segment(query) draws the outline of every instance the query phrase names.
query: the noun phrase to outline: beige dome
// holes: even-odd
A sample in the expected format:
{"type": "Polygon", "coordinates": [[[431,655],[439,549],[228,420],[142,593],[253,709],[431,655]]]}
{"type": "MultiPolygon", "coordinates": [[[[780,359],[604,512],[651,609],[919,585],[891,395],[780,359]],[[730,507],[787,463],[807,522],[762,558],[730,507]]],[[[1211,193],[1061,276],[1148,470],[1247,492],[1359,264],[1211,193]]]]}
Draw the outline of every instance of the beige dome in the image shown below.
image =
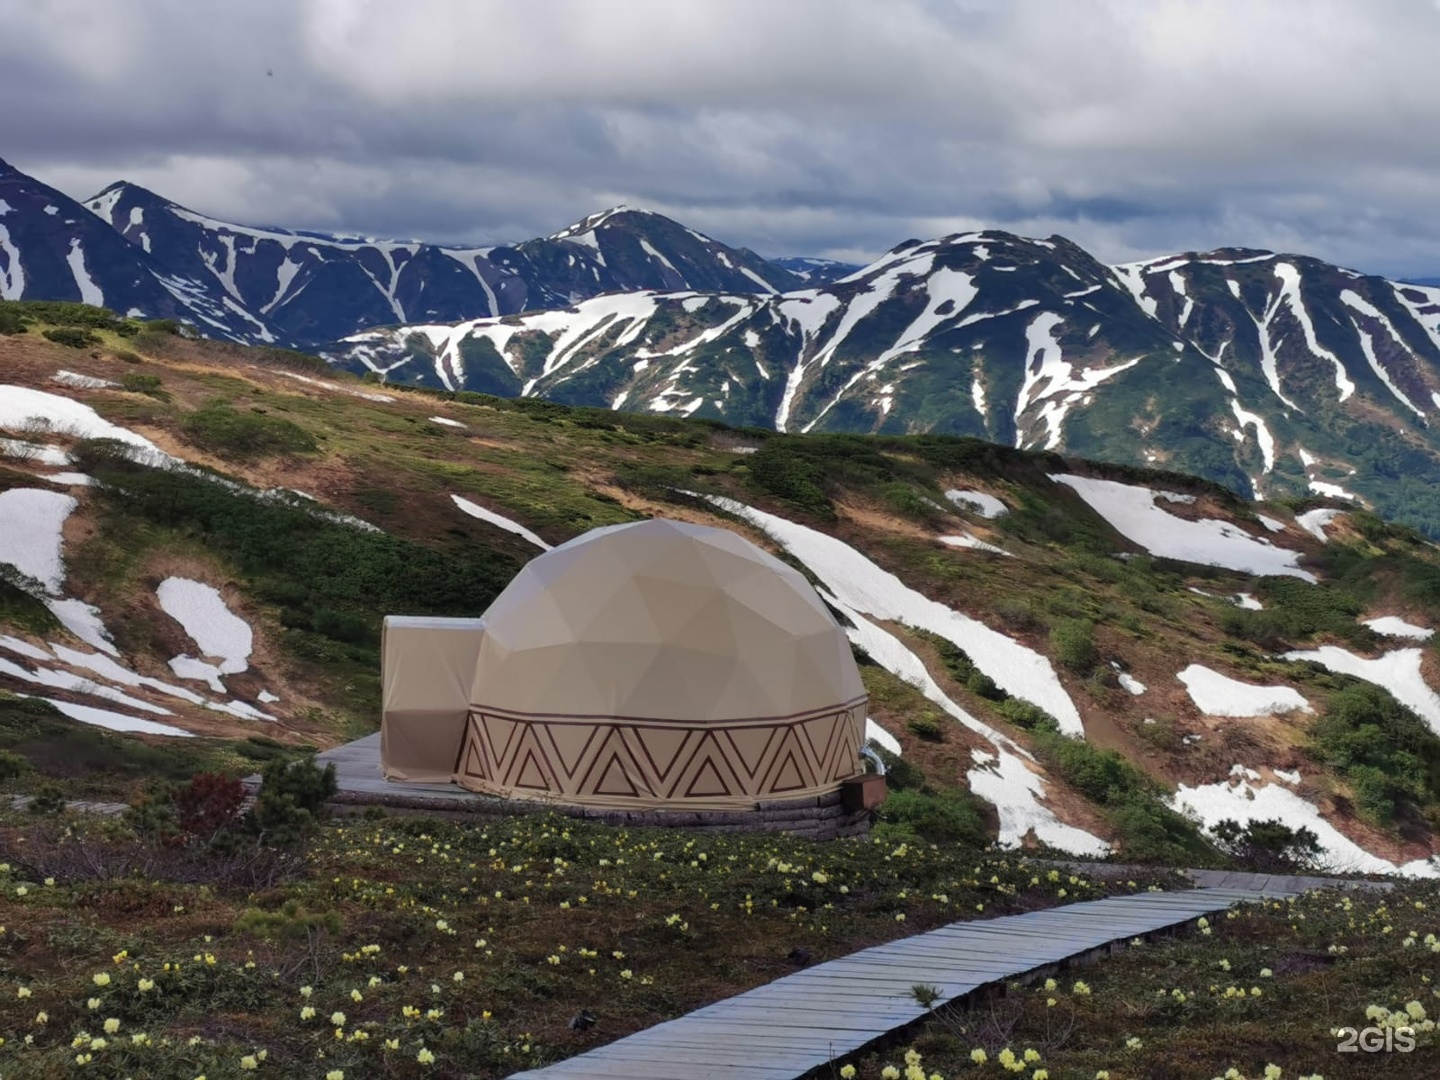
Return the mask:
{"type": "Polygon", "coordinates": [[[861,771],[865,691],[844,633],[803,575],[728,530],[657,519],[592,531],[530,561],[487,610],[470,699],[469,720],[456,780],[476,790],[606,804],[726,806],[827,790],[861,771]]]}

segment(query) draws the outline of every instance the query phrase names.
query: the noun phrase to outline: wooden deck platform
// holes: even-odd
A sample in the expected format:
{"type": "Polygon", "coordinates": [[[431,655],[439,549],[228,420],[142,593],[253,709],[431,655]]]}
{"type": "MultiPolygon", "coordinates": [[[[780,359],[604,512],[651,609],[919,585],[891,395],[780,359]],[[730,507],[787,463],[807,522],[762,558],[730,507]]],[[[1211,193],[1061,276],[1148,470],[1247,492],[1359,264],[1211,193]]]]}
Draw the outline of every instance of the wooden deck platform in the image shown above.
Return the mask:
{"type": "Polygon", "coordinates": [[[321,764],[335,764],[338,790],[342,797],[363,797],[365,801],[407,803],[411,801],[432,802],[440,807],[447,803],[476,804],[495,801],[477,793],[466,790],[453,783],[436,784],[389,781],[383,776],[380,766],[380,732],[375,733],[318,754],[316,760],[321,764]]]}
{"type": "Polygon", "coordinates": [[[944,1003],[989,985],[1025,976],[1110,945],[1226,910],[1231,904],[1298,890],[1283,879],[1266,879],[1261,889],[1205,889],[1120,896],[1021,915],[958,923],[818,965],[553,1065],[513,1075],[517,1080],[796,1080],[922,1018],[926,1012],[910,995],[915,984],[936,986],[944,1003]]]}

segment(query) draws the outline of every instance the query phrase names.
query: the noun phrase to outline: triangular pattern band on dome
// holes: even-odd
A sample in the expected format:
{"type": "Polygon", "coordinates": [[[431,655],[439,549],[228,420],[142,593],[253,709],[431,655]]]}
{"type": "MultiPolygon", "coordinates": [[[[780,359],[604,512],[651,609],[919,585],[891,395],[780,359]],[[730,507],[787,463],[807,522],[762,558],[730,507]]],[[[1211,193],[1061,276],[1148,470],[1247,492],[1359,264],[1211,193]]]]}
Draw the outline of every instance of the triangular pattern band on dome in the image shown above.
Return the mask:
{"type": "Polygon", "coordinates": [[[832,791],[844,780],[860,773],[866,701],[862,699],[791,717],[696,723],[617,717],[558,717],[476,707],[470,711],[455,781],[465,788],[490,794],[559,800],[567,804],[682,809],[744,808],[771,798],[795,798],[832,791]]]}

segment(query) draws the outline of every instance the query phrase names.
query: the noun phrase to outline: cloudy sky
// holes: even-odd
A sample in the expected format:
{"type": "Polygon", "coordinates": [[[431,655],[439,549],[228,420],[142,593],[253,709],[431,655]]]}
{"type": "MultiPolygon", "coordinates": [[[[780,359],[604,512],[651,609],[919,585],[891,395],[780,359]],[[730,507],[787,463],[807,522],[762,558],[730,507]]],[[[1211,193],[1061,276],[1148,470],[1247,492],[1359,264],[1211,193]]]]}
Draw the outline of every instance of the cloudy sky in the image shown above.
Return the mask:
{"type": "Polygon", "coordinates": [[[123,177],[221,219],[452,242],[497,242],[552,232],[586,213],[622,202],[657,209],[728,242],[769,254],[811,254],[863,261],[902,241],[980,226],[1072,237],[1108,261],[1232,244],[1305,252],[1390,276],[1440,274],[1440,4],[1433,0],[404,0],[0,0],[0,157],[77,198],[123,177]]]}

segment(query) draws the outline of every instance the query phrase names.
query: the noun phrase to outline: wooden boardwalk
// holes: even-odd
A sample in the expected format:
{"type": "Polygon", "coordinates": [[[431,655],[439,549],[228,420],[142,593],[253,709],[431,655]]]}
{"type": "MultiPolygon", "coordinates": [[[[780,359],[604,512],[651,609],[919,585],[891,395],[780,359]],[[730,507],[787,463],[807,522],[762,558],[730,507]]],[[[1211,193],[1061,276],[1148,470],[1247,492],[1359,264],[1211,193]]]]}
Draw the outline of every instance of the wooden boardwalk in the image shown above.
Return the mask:
{"type": "Polygon", "coordinates": [[[1288,879],[1251,875],[1257,888],[1213,888],[1120,896],[1019,915],[957,923],[815,966],[552,1065],[514,1075],[513,1080],[792,1080],[851,1054],[926,1015],[910,994],[916,983],[938,987],[940,1003],[1080,956],[1109,944],[1178,925],[1227,909],[1232,903],[1304,891],[1288,879]]]}

